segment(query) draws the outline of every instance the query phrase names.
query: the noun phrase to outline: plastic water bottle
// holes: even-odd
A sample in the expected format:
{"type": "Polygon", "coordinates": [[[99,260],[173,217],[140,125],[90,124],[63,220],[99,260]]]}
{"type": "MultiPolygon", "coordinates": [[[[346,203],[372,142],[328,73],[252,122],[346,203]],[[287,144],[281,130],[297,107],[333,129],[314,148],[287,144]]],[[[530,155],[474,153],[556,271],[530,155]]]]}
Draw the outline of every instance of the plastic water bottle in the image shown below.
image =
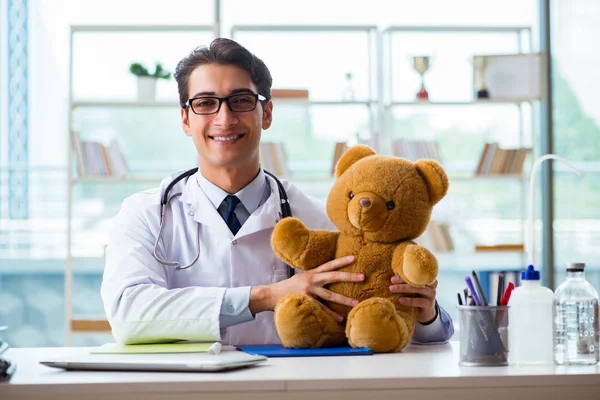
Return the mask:
{"type": "Polygon", "coordinates": [[[508,322],[508,355],[510,364],[532,365],[537,364],[553,364],[553,293],[551,289],[541,286],[539,271],[535,270],[532,264],[525,270],[521,272],[521,285],[513,290],[509,301],[508,322]]]}
{"type": "Polygon", "coordinates": [[[566,279],[556,290],[554,298],[554,350],[555,362],[560,365],[565,364],[596,364],[599,360],[599,318],[598,295],[595,289],[585,278],[584,271],[585,263],[569,263],[566,268],[567,274],[566,279]]]}

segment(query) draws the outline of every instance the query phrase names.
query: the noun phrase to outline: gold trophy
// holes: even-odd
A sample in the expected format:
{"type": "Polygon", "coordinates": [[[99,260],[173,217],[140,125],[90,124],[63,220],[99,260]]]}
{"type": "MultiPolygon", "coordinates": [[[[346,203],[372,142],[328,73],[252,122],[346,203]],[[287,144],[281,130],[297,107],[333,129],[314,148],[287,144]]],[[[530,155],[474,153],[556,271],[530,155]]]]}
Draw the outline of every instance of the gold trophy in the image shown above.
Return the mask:
{"type": "Polygon", "coordinates": [[[429,70],[431,57],[429,56],[413,56],[412,59],[413,63],[413,67],[419,74],[421,79],[421,83],[420,88],[416,96],[417,101],[429,101],[429,96],[426,88],[424,82],[424,76],[428,68],[429,70]]]}
{"type": "Polygon", "coordinates": [[[489,92],[486,86],[484,75],[487,67],[487,60],[485,56],[474,56],[473,60],[473,64],[476,74],[476,85],[477,89],[476,96],[477,99],[489,99],[490,97],[489,92]]]}

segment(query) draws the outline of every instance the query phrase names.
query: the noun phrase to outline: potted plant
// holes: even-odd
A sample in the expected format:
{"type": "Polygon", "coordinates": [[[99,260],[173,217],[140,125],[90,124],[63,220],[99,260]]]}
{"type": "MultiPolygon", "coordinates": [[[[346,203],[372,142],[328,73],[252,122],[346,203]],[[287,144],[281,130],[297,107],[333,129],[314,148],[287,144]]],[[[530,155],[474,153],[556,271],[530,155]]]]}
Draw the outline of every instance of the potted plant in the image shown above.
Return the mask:
{"type": "Polygon", "coordinates": [[[138,100],[143,101],[154,101],[156,94],[156,83],[158,79],[170,79],[171,73],[164,69],[161,63],[156,63],[155,70],[152,74],[149,71],[144,65],[138,62],[135,62],[131,64],[129,69],[132,74],[137,77],[138,100]]]}

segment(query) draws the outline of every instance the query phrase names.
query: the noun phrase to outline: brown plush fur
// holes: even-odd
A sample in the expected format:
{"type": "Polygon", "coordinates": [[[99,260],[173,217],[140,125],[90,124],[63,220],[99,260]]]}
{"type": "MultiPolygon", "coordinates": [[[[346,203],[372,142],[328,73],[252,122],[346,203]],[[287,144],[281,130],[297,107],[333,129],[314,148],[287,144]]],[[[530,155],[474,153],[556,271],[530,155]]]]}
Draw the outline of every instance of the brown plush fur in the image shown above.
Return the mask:
{"type": "Polygon", "coordinates": [[[351,255],[356,257],[355,262],[339,270],[365,274],[365,281],[356,283],[335,283],[328,286],[329,290],[360,301],[355,308],[325,302],[327,306],[346,317],[345,323],[340,324],[324,311],[317,300],[309,296],[298,294],[286,296],[278,302],[275,308],[275,323],[283,344],[288,347],[309,348],[338,346],[347,343],[355,347],[367,347],[376,352],[394,352],[402,350],[409,342],[414,330],[418,310],[414,307],[402,306],[397,301],[398,295],[389,291],[391,277],[396,274],[412,285],[421,287],[435,281],[438,271],[437,260],[430,252],[412,241],[421,235],[429,223],[433,206],[447,194],[448,178],[439,164],[431,160],[420,160],[416,163],[397,157],[380,156],[367,146],[354,146],[345,152],[337,164],[336,181],[327,199],[327,215],[340,232],[309,230],[296,218],[287,218],[277,223],[272,238],[272,248],[280,259],[297,268],[309,270],[336,258],[351,255]],[[387,204],[394,201],[395,207],[390,211],[387,204]]]}

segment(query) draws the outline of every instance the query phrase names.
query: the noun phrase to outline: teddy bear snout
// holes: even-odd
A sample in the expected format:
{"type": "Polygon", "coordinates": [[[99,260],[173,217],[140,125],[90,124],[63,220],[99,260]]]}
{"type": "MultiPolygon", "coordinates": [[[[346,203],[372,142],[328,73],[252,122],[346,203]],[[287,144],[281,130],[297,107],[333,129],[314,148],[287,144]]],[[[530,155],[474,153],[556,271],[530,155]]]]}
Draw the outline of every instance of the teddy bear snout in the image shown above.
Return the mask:
{"type": "Polygon", "coordinates": [[[361,199],[360,199],[359,203],[361,207],[366,208],[370,206],[371,205],[371,201],[367,198],[363,198],[361,199]]]}

